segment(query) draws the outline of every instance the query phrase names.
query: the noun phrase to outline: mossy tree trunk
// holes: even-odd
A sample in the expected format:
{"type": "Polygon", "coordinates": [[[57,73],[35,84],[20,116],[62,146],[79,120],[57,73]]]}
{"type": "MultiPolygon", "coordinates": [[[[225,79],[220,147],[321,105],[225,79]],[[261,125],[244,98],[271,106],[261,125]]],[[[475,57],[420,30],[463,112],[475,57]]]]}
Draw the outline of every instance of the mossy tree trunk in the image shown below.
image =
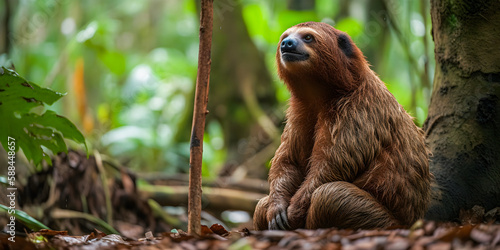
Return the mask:
{"type": "Polygon", "coordinates": [[[428,143],[433,154],[430,164],[431,170],[435,177],[435,184],[433,188],[433,200],[426,217],[435,220],[452,220],[458,218],[460,210],[469,209],[476,205],[483,206],[486,210],[500,206],[500,41],[500,0],[484,0],[480,1],[468,0],[431,0],[431,13],[435,46],[436,67],[433,92],[427,120],[424,125],[428,143]]]}

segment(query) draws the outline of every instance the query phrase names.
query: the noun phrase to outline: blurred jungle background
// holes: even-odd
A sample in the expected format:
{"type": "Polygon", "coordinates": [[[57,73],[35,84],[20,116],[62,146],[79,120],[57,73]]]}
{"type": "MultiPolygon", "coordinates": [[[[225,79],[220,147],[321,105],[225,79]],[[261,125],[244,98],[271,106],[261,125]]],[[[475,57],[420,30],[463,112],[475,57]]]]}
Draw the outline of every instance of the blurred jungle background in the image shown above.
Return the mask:
{"type": "MultiPolygon", "coordinates": [[[[18,185],[22,186],[21,209],[57,230],[72,230],[76,233],[85,231],[96,223],[81,214],[72,214],[67,211],[87,213],[106,221],[121,232],[134,230],[134,223],[151,229],[161,222],[168,227],[183,227],[185,210],[180,209],[187,201],[187,173],[189,169],[189,144],[198,53],[199,3],[193,0],[118,0],[99,1],[39,0],[1,0],[0,5],[0,65],[13,68],[25,78],[39,85],[68,95],[48,108],[72,121],[85,136],[91,157],[87,159],[82,146],[68,141],[68,145],[77,151],[53,156],[53,167],[46,163],[36,166],[18,158],[18,185]],[[140,191],[151,199],[144,203],[134,195],[140,191]],[[61,169],[52,169],[64,166],[81,171],[77,174],[61,169]],[[133,206],[136,213],[116,211],[111,211],[133,206]],[[87,173],[90,165],[94,172],[87,173]]],[[[289,92],[276,75],[275,55],[279,36],[290,26],[307,21],[323,21],[349,34],[396,98],[414,118],[420,127],[426,117],[434,71],[434,57],[428,1],[365,0],[342,1],[320,0],[257,1],[253,0],[215,0],[214,5],[214,25],[209,103],[204,143],[203,166],[204,184],[214,189],[204,189],[206,209],[205,220],[220,220],[231,228],[243,223],[249,227],[254,204],[267,190],[267,174],[269,162],[279,144],[289,92]],[[244,197],[252,200],[245,205],[244,197]],[[231,194],[223,190],[235,190],[231,194]],[[246,211],[223,211],[229,209],[246,211]]]]}

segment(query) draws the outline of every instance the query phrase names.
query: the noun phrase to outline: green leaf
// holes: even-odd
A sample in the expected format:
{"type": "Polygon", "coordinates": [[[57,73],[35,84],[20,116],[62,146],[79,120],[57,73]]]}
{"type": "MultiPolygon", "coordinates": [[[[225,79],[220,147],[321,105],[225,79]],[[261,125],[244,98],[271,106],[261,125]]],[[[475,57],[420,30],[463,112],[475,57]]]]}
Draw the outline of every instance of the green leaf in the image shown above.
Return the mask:
{"type": "Polygon", "coordinates": [[[54,111],[48,110],[36,121],[41,125],[47,127],[51,127],[58,131],[66,138],[85,145],[86,147],[85,139],[84,137],[73,123],[63,116],[57,115],[54,111]]]}
{"type": "Polygon", "coordinates": [[[3,211],[13,216],[24,225],[34,231],[38,231],[41,229],[51,229],[26,213],[22,211],[15,209],[11,209],[8,207],[4,205],[0,204],[0,211],[3,211]]]}
{"type": "Polygon", "coordinates": [[[35,126],[27,128],[29,134],[30,134],[34,137],[40,142],[40,144],[44,146],[53,152],[66,152],[67,150],[66,146],[62,137],[59,133],[55,132],[54,131],[53,129],[42,127],[35,126]]]}
{"type": "Polygon", "coordinates": [[[34,106],[41,106],[45,103],[51,105],[60,98],[65,95],[46,88],[42,88],[33,83],[27,81],[18,75],[15,71],[2,67],[4,73],[0,75],[0,99],[2,104],[17,100],[26,102],[28,104],[8,107],[11,109],[19,112],[28,111],[34,106]]]}
{"type": "Polygon", "coordinates": [[[22,149],[26,157],[37,165],[44,159],[50,164],[50,158],[44,151],[44,147],[54,153],[67,152],[67,148],[63,138],[69,139],[85,145],[86,150],[88,151],[85,139],[81,133],[74,124],[64,117],[58,115],[53,111],[48,110],[41,115],[31,112],[34,107],[43,107],[45,103],[50,105],[65,95],[46,88],[40,87],[33,83],[27,81],[15,72],[5,68],[0,68],[0,116],[2,120],[0,124],[0,140],[4,148],[8,149],[9,136],[11,141],[15,142],[15,150],[22,149]]]}

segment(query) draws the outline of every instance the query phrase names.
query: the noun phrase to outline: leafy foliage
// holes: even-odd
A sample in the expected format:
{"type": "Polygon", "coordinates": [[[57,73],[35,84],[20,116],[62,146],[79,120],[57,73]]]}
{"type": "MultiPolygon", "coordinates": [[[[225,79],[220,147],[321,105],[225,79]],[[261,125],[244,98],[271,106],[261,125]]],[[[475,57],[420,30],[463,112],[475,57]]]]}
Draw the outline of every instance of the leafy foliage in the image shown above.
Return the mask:
{"type": "Polygon", "coordinates": [[[53,111],[49,110],[40,115],[32,111],[37,107],[42,107],[46,104],[51,105],[65,95],[46,88],[42,88],[35,84],[27,81],[12,70],[2,67],[0,70],[0,116],[3,120],[0,124],[0,140],[4,148],[7,149],[7,142],[9,137],[15,139],[16,151],[21,148],[28,159],[39,165],[43,158],[50,163],[50,157],[44,151],[46,148],[54,153],[63,152],[67,152],[67,148],[63,138],[67,138],[82,144],[86,145],[84,137],[79,131],[74,124],[64,117],[58,115],[53,111]]]}

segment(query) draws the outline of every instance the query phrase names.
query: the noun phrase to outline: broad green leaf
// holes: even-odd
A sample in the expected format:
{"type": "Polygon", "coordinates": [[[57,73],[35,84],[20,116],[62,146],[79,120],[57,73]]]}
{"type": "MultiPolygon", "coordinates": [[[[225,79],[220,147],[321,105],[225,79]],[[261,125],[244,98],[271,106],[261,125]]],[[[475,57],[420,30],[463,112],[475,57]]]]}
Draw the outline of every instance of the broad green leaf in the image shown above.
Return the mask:
{"type": "Polygon", "coordinates": [[[0,68],[0,118],[3,120],[0,124],[0,140],[4,148],[7,149],[8,137],[14,138],[16,152],[20,147],[28,159],[33,161],[37,166],[44,159],[50,164],[50,158],[44,151],[44,147],[54,153],[67,152],[67,148],[63,138],[69,139],[85,145],[88,152],[88,150],[83,136],[73,123],[67,119],[49,110],[40,115],[31,111],[36,107],[42,107],[46,104],[52,104],[65,95],[53,91],[49,89],[40,87],[33,83],[27,81],[15,72],[5,68],[0,68]]]}
{"type": "Polygon", "coordinates": [[[58,131],[66,138],[85,145],[86,146],[84,137],[73,123],[63,116],[57,115],[54,111],[48,110],[41,116],[36,118],[36,122],[42,126],[54,128],[57,132],[58,131]]]}
{"type": "Polygon", "coordinates": [[[21,77],[14,71],[2,67],[3,73],[0,78],[0,99],[2,103],[16,100],[20,101],[24,100],[27,104],[23,105],[8,107],[15,111],[29,111],[34,106],[43,105],[42,102],[51,105],[60,98],[65,95],[45,88],[42,88],[33,83],[27,81],[21,77]]]}
{"type": "Polygon", "coordinates": [[[40,142],[40,144],[44,146],[53,152],[66,152],[67,150],[66,146],[62,137],[59,133],[53,131],[52,129],[42,127],[34,126],[28,128],[28,133],[34,137],[35,137],[34,140],[36,140],[40,142]]]}

